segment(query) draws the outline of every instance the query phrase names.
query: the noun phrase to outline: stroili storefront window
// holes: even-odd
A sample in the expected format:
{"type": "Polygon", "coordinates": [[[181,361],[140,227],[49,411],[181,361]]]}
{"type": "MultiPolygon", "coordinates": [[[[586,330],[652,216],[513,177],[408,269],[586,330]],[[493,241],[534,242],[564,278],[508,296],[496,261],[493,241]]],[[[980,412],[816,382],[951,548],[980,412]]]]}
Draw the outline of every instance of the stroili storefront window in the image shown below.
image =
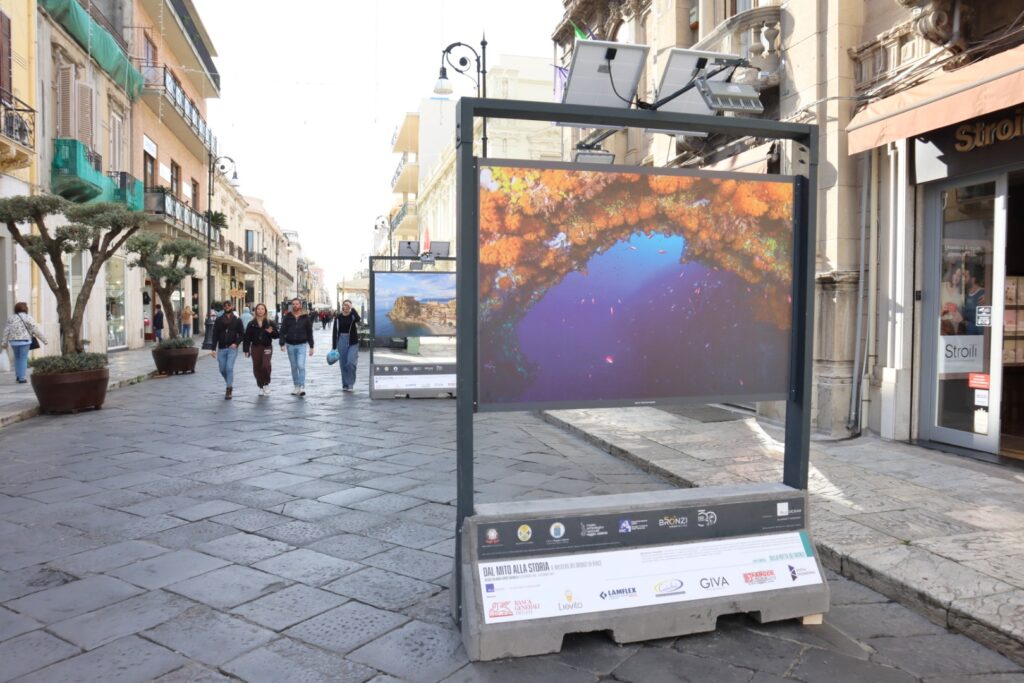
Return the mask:
{"type": "Polygon", "coordinates": [[[125,260],[121,257],[113,257],[106,263],[106,308],[107,330],[107,344],[108,350],[126,348],[127,344],[126,323],[125,288],[125,260]]]}
{"type": "Polygon", "coordinates": [[[915,140],[915,171],[917,183],[925,185],[925,285],[921,433],[926,440],[959,447],[1000,458],[1024,459],[1024,291],[1024,110],[1012,109],[926,134],[915,140]]]}

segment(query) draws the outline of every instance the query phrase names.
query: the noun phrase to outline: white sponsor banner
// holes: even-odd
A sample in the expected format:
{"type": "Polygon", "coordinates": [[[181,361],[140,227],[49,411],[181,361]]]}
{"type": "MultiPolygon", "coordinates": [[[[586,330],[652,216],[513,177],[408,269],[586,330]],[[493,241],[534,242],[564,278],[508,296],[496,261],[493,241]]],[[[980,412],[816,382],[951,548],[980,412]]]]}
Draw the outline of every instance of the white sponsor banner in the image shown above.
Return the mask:
{"type": "Polygon", "coordinates": [[[159,176],[162,180],[171,181],[171,171],[170,167],[162,163],[159,163],[159,176]]]}
{"type": "Polygon", "coordinates": [[[407,375],[374,375],[374,389],[386,391],[391,390],[400,391],[412,389],[435,389],[445,391],[456,391],[456,374],[448,374],[433,375],[425,374],[409,374],[407,375]]]}
{"type": "Polygon", "coordinates": [[[156,143],[146,135],[143,135],[143,148],[145,152],[155,159],[157,156],[158,149],[156,143]]]}
{"type": "Polygon", "coordinates": [[[545,557],[480,563],[478,567],[485,624],[489,624],[606,611],[751,593],[817,584],[823,582],[804,531],[761,536],[545,557]]]}
{"type": "Polygon", "coordinates": [[[939,345],[938,372],[942,374],[949,373],[984,372],[985,344],[985,335],[950,335],[940,337],[939,345]]]}

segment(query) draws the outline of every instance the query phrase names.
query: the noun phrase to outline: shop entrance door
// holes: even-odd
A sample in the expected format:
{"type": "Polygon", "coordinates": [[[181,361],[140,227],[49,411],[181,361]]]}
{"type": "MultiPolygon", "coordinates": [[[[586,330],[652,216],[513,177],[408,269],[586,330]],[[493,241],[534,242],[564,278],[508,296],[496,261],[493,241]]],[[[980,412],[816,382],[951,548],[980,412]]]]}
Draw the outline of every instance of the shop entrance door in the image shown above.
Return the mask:
{"type": "Polygon", "coordinates": [[[1007,204],[1007,176],[1003,174],[946,183],[930,188],[926,196],[925,285],[923,300],[923,391],[921,431],[925,439],[993,454],[999,454],[1002,377],[1002,354],[1007,204]]]}

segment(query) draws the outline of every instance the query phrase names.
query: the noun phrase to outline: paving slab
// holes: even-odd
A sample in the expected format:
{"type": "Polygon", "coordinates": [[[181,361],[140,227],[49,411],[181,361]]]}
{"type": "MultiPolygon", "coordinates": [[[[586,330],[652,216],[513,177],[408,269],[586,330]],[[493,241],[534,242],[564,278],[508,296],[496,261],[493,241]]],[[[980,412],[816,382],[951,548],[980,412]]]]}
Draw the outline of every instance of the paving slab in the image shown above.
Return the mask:
{"type": "Polygon", "coordinates": [[[133,584],[149,589],[157,589],[224,566],[230,563],[225,560],[191,550],[178,550],[152,559],[134,563],[112,570],[110,574],[133,584]]]}
{"type": "Polygon", "coordinates": [[[108,644],[95,650],[56,663],[19,680],[19,683],[52,683],[56,681],[102,681],[106,683],[143,683],[184,665],[185,660],[181,655],[135,636],[131,636],[108,644]]]}
{"type": "Polygon", "coordinates": [[[243,566],[231,565],[167,586],[167,590],[185,596],[203,604],[218,608],[230,608],[268,594],[285,587],[290,582],[279,576],[243,566]]]}
{"type": "Polygon", "coordinates": [[[239,618],[203,606],[191,609],[173,619],[145,632],[145,637],[170,649],[211,666],[219,666],[273,639],[274,632],[246,622],[239,618]]]}
{"type": "Polygon", "coordinates": [[[9,681],[48,665],[80,653],[79,648],[42,631],[34,631],[0,643],[0,681],[9,681]]]}
{"type": "Polygon", "coordinates": [[[50,625],[48,630],[85,650],[91,650],[124,637],[149,629],[177,616],[195,604],[191,600],[159,590],[148,592],[96,610],[50,625]]]}
{"type": "Polygon", "coordinates": [[[333,652],[346,653],[361,645],[374,640],[409,621],[408,617],[357,602],[349,602],[339,607],[307,620],[287,630],[285,634],[333,652]]]}
{"type": "Polygon", "coordinates": [[[138,587],[109,576],[93,576],[56,587],[47,589],[7,603],[7,607],[49,625],[131,597],[142,592],[138,587]]]}
{"type": "Polygon", "coordinates": [[[348,600],[340,595],[298,584],[283,589],[247,603],[235,607],[232,612],[253,622],[276,631],[280,631],[341,605],[348,600]]]}
{"type": "Polygon", "coordinates": [[[299,680],[311,683],[364,683],[376,674],[375,670],[351,661],[340,655],[327,652],[288,638],[282,638],[242,656],[223,666],[224,670],[252,683],[276,683],[299,680]]]}

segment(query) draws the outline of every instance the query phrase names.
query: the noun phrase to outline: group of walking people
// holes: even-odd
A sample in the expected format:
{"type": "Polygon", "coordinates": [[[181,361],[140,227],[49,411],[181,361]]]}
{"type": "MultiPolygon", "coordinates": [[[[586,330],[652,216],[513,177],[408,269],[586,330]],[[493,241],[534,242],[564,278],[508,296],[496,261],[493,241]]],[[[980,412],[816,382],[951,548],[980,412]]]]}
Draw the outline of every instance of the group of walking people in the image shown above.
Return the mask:
{"type": "MultiPolygon", "coordinates": [[[[219,370],[225,381],[225,400],[232,399],[234,379],[234,367],[240,347],[243,354],[252,360],[253,374],[261,397],[270,395],[273,348],[276,339],[280,350],[287,353],[291,371],[293,385],[292,396],[306,396],[305,383],[306,358],[314,356],[313,322],[317,315],[304,310],[301,299],[292,299],[290,310],[283,317],[279,325],[268,316],[267,307],[261,303],[256,305],[248,321],[235,314],[232,302],[225,301],[222,315],[214,323],[211,355],[217,360],[219,370]]],[[[332,331],[332,349],[336,350],[340,359],[343,391],[353,392],[358,358],[358,325],[360,318],[349,300],[343,302],[341,314],[334,316],[332,331]]]]}

